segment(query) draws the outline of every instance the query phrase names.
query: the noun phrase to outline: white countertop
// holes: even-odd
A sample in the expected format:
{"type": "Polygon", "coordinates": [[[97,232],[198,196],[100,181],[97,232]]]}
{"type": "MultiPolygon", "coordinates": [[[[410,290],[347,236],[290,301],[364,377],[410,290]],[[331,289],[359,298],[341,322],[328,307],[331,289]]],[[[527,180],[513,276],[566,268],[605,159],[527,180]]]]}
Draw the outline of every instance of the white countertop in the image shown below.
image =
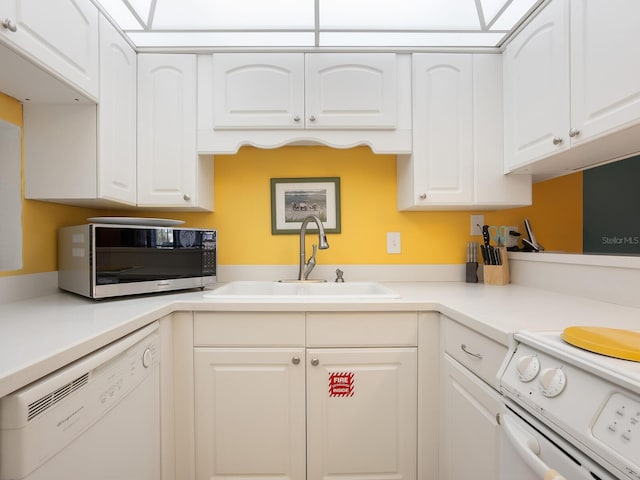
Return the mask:
{"type": "Polygon", "coordinates": [[[514,332],[522,330],[560,330],[569,325],[593,325],[635,329],[640,329],[640,309],[612,304],[515,285],[497,286],[451,282],[382,283],[399,294],[400,298],[363,303],[345,301],[328,304],[325,299],[314,303],[223,301],[205,298],[202,291],[132,297],[124,299],[93,301],[73,294],[61,292],[28,300],[0,305],[0,397],[5,395],[163,316],[178,311],[439,311],[503,344],[509,344],[514,332]]]}

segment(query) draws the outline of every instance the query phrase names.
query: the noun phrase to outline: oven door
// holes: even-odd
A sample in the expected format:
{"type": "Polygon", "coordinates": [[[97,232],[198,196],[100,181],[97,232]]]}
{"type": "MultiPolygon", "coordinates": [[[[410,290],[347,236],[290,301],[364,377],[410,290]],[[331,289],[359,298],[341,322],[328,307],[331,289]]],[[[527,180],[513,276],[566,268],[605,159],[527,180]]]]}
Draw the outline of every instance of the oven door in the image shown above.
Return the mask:
{"type": "Polygon", "coordinates": [[[605,480],[613,480],[617,479],[585,455],[522,409],[510,403],[502,406],[500,418],[501,431],[500,436],[500,480],[592,480],[596,479],[605,480]]]}

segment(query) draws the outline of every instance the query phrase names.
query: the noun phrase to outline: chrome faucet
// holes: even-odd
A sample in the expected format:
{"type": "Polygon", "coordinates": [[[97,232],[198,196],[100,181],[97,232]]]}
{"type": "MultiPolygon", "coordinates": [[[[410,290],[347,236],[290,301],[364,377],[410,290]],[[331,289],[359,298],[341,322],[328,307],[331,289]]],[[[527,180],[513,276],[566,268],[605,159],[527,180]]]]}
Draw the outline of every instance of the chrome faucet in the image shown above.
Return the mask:
{"type": "Polygon", "coordinates": [[[299,271],[298,280],[301,281],[307,280],[309,275],[317,263],[315,259],[317,249],[328,249],[329,245],[327,241],[325,231],[320,218],[315,215],[309,215],[303,220],[300,231],[300,250],[299,271]],[[310,221],[314,221],[318,227],[319,245],[313,244],[313,251],[308,261],[305,261],[306,252],[305,251],[305,238],[307,225],[310,221]]]}

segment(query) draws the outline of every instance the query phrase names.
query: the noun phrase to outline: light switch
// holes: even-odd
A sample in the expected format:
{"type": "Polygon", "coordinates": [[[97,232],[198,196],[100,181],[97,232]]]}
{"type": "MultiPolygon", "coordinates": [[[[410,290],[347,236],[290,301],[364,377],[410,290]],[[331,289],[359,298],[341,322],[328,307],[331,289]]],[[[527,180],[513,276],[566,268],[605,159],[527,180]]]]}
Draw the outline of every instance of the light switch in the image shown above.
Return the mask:
{"type": "Polygon", "coordinates": [[[387,254],[401,254],[401,236],[400,232],[387,232],[387,254]]]}
{"type": "Polygon", "coordinates": [[[470,217],[471,229],[471,233],[469,233],[473,236],[477,236],[482,235],[482,227],[484,224],[484,215],[471,215],[470,217]]]}

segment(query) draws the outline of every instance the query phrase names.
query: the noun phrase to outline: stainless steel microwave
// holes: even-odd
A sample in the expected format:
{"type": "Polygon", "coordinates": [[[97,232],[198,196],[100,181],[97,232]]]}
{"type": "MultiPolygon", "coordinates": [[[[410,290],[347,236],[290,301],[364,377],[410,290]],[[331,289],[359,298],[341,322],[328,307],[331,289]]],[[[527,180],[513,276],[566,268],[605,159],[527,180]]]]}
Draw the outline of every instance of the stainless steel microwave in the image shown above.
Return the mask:
{"type": "Polygon", "coordinates": [[[95,299],[128,295],[204,287],[216,282],[217,250],[217,231],[212,229],[199,229],[93,223],[59,228],[58,235],[58,284],[59,288],[95,299]]]}

